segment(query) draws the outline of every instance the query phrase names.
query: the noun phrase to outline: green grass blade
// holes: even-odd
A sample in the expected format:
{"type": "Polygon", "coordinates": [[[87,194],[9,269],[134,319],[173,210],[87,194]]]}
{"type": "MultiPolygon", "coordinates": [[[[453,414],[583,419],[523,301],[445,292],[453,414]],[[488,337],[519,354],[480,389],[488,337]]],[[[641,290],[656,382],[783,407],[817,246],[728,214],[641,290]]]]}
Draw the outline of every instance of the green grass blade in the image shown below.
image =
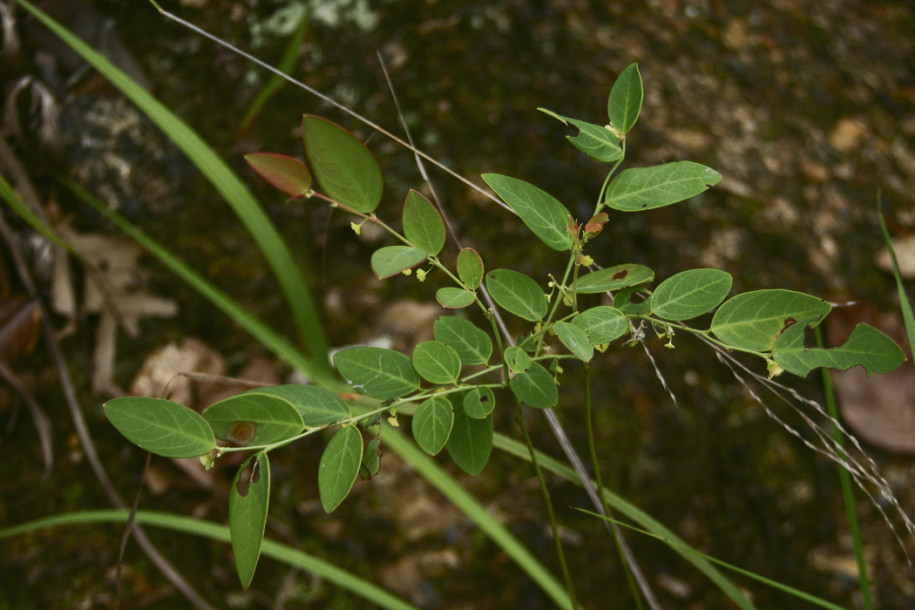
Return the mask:
{"type": "Polygon", "coordinates": [[[287,247],[269,218],[239,178],[191,128],[105,58],[26,0],[16,0],[20,5],[48,28],[112,83],[169,136],[207,178],[232,208],[254,239],[276,277],[292,310],[300,335],[310,354],[315,365],[324,368],[329,375],[331,369],[327,356],[328,346],[316,305],[287,247]]]}
{"type": "MultiPolygon", "coordinates": [[[[375,585],[320,559],[288,546],[265,538],[261,552],[262,555],[310,572],[358,595],[373,604],[396,610],[409,610],[415,607],[375,585]]],[[[130,515],[129,510],[86,510],[43,518],[0,530],[0,539],[6,538],[52,527],[105,523],[125,523],[130,515]]],[[[139,510],[135,514],[135,521],[141,525],[165,528],[174,531],[196,535],[227,543],[231,542],[228,526],[199,519],[154,511],[139,510]]]]}
{"type": "MultiPolygon", "coordinates": [[[[685,542],[655,519],[623,498],[604,488],[603,499],[614,510],[626,516],[652,533],[675,544],[670,545],[671,549],[678,553],[702,572],[741,609],[753,609],[753,605],[734,584],[708,561],[694,554],[688,553],[677,547],[691,548],[685,542]]],[[[538,451],[537,458],[541,467],[578,485],[582,485],[576,473],[569,467],[538,451]]],[[[528,447],[519,442],[497,433],[494,437],[494,446],[525,461],[529,461],[528,447]]]]}
{"type": "MultiPolygon", "coordinates": [[[[882,198],[880,193],[878,193],[878,215],[882,231],[891,261],[896,282],[899,299],[908,341],[910,349],[910,353],[915,354],[915,318],[910,300],[905,290],[891,238],[882,213],[882,198]]],[[[915,357],[912,362],[915,363],[915,357]]]]}
{"type": "Polygon", "coordinates": [[[805,592],[728,563],[696,550],[686,545],[634,526],[613,519],[609,519],[590,510],[578,508],[579,511],[601,519],[612,521],[623,527],[659,540],[671,547],[688,554],[703,559],[761,583],[799,598],[814,605],[833,610],[843,610],[842,607],[805,592]]]}
{"type": "Polygon", "coordinates": [[[134,240],[173,272],[250,334],[259,342],[291,366],[304,372],[316,382],[330,389],[346,390],[346,388],[333,373],[327,373],[323,367],[316,365],[314,358],[308,358],[284,337],[251,314],[234,300],[151,238],[80,186],[65,178],[60,178],[61,183],[102,214],[127,236],[134,240]]]}
{"type": "Polygon", "coordinates": [[[559,607],[571,608],[570,597],[563,587],[527,549],[463,487],[440,466],[426,455],[413,443],[392,427],[385,425],[383,436],[385,445],[411,464],[417,472],[433,485],[455,505],[479,526],[481,530],[506,552],[559,607]]]}
{"type": "MultiPolygon", "coordinates": [[[[250,105],[240,123],[239,129],[240,133],[246,133],[263,110],[269,100],[289,82],[277,74],[271,74],[269,80],[250,105]]],[[[279,71],[289,74],[294,70],[299,56],[299,52],[307,34],[309,19],[307,13],[309,9],[305,6],[302,11],[298,27],[290,40],[277,67],[279,71]]]]}

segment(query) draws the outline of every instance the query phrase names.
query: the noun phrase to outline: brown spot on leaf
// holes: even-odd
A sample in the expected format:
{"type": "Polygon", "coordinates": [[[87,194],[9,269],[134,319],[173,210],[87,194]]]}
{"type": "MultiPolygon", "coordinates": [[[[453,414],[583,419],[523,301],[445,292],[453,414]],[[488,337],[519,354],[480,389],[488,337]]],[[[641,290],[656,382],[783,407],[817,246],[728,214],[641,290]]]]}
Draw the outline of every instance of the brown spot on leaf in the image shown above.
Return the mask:
{"type": "Polygon", "coordinates": [[[629,270],[627,269],[623,269],[613,275],[613,279],[615,280],[619,280],[624,278],[628,276],[629,272],[629,270]]]}
{"type": "Polygon", "coordinates": [[[238,445],[246,445],[254,439],[257,429],[257,424],[250,421],[234,421],[226,434],[226,439],[238,445]]]}

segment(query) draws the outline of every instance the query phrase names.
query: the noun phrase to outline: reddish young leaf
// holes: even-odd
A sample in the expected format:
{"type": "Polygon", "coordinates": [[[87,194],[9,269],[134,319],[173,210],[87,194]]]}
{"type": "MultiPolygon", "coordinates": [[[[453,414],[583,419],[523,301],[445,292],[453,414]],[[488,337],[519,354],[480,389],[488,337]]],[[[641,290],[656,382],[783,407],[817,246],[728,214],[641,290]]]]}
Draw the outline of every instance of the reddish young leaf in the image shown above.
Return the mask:
{"type": "Polygon", "coordinates": [[[311,190],[312,178],[308,169],[303,163],[292,157],[274,153],[251,153],[244,157],[250,166],[262,177],[279,190],[294,197],[306,196],[311,190]]]}

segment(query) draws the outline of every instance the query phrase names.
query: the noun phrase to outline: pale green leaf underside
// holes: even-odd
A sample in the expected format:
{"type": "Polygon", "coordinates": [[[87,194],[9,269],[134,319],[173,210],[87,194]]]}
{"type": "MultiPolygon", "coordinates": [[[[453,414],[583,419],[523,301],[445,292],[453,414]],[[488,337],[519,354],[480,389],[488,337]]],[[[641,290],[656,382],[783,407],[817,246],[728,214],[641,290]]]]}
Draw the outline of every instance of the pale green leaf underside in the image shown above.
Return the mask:
{"type": "Polygon", "coordinates": [[[470,289],[474,290],[479,287],[482,281],[484,273],[484,266],[482,260],[477,252],[471,248],[463,248],[459,254],[457,261],[457,269],[460,280],[470,289]]]}
{"type": "Polygon", "coordinates": [[[589,157],[600,162],[612,162],[620,159],[623,155],[618,136],[604,126],[583,121],[560,115],[552,111],[540,107],[539,110],[559,120],[565,124],[569,124],[579,129],[579,134],[575,136],[566,136],[569,141],[580,151],[589,157]]]}
{"type": "Polygon", "coordinates": [[[163,399],[139,397],[120,397],[104,403],[104,411],[109,420],[122,435],[141,448],[164,457],[175,458],[197,457],[205,454],[216,447],[213,430],[203,417],[188,407],[163,399]]]}
{"type": "Polygon", "coordinates": [[[510,346],[505,349],[505,361],[508,366],[510,371],[514,373],[520,373],[525,371],[530,367],[533,362],[532,358],[523,348],[516,346],[510,346]]]}
{"type": "Polygon", "coordinates": [[[411,427],[414,438],[421,449],[432,456],[438,454],[445,445],[450,436],[454,420],[454,415],[450,401],[446,397],[441,396],[431,398],[418,406],[414,414],[411,427]]]}
{"type": "Polygon", "coordinates": [[[614,83],[608,99],[608,116],[613,126],[621,133],[625,134],[634,126],[640,113],[643,99],[643,86],[637,64],[633,63],[625,68],[614,83]]]}
{"type": "Polygon", "coordinates": [[[472,475],[478,474],[482,471],[489,459],[491,453],[493,441],[493,421],[491,416],[483,419],[468,418],[461,405],[454,404],[454,421],[449,439],[446,445],[449,454],[453,461],[464,471],[472,475]]]}
{"type": "Polygon", "coordinates": [[[677,274],[660,283],[652,295],[650,305],[652,313],[664,319],[675,321],[688,320],[711,311],[724,300],[732,286],[732,277],[727,272],[716,269],[699,268],[685,271],[677,274]]]}
{"type": "Polygon", "coordinates": [[[248,392],[275,395],[288,401],[300,414],[306,427],[318,427],[339,422],[351,416],[349,408],[340,396],[329,390],[313,385],[281,385],[258,388],[248,392]]]}
{"type": "Polygon", "coordinates": [[[405,201],[403,215],[403,224],[404,236],[416,247],[424,251],[431,256],[437,255],[443,248],[446,236],[444,222],[438,211],[432,203],[420,193],[414,190],[410,190],[405,201]]]}
{"type": "Polygon", "coordinates": [[[396,245],[383,247],[375,251],[371,257],[371,267],[376,276],[380,279],[385,279],[401,273],[407,269],[411,269],[426,260],[427,254],[424,250],[407,246],[396,245]]]}
{"type": "Polygon", "coordinates": [[[357,428],[352,426],[345,426],[338,431],[327,445],[319,463],[318,482],[319,494],[323,509],[328,513],[332,512],[348,495],[357,476],[362,459],[363,444],[361,434],[357,428]]]}
{"type": "Polygon", "coordinates": [[[425,341],[415,346],[412,358],[414,368],[421,377],[432,384],[444,385],[454,383],[460,374],[461,366],[461,361],[457,352],[447,344],[436,341],[425,341]]]}
{"type": "Polygon", "coordinates": [[[253,391],[234,396],[215,403],[204,410],[201,414],[209,423],[217,437],[224,440],[230,440],[240,445],[265,445],[281,441],[295,436],[303,431],[304,423],[299,411],[288,401],[276,395],[253,391]],[[243,429],[245,435],[239,436],[236,425],[240,423],[253,424],[253,429],[243,429]]]}
{"type": "Polygon", "coordinates": [[[581,360],[586,362],[590,361],[594,354],[594,350],[593,345],[590,341],[588,336],[584,330],[578,326],[567,322],[558,322],[553,326],[560,340],[571,353],[581,360]]]}
{"type": "Polygon", "coordinates": [[[600,345],[608,343],[625,334],[629,329],[629,322],[627,317],[616,308],[608,306],[598,306],[584,311],[572,319],[571,323],[584,331],[592,345],[600,345]]]}
{"type": "Polygon", "coordinates": [[[507,311],[526,320],[534,322],[539,320],[546,314],[548,307],[548,302],[539,285],[531,278],[521,273],[508,269],[496,269],[486,274],[486,286],[495,302],[507,311]]]}
{"type": "Polygon", "coordinates": [[[313,115],[303,115],[302,133],[307,156],[315,177],[325,195],[350,209],[366,214],[371,213],[380,203],[383,192],[383,177],[374,155],[350,132],[327,120],[313,115]]]}
{"type": "Polygon", "coordinates": [[[552,376],[547,369],[537,362],[533,362],[526,371],[515,376],[510,382],[510,389],[523,403],[535,408],[546,408],[555,406],[558,401],[558,388],[552,376]]]}
{"type": "Polygon", "coordinates": [[[436,301],[445,308],[458,309],[466,307],[474,303],[475,299],[475,294],[464,289],[453,287],[444,287],[436,290],[436,301]]]}
{"type": "Polygon", "coordinates": [[[434,322],[433,333],[435,340],[440,341],[452,347],[458,354],[463,364],[468,365],[484,364],[489,360],[493,347],[492,341],[487,333],[465,319],[452,316],[444,316],[439,318],[434,322]]]}
{"type": "Polygon", "coordinates": [[[604,203],[611,208],[622,211],[641,211],[665,206],[682,201],[703,192],[720,181],[721,175],[711,168],[689,161],[680,161],[644,168],[635,168],[624,170],[611,183],[607,190],[604,203]]]}
{"type": "Polygon", "coordinates": [[[631,263],[613,266],[582,275],[578,279],[576,285],[576,292],[583,294],[592,294],[615,290],[648,282],[654,279],[654,272],[646,266],[631,263]]]}
{"type": "Polygon", "coordinates": [[[409,357],[393,350],[367,346],[360,346],[339,351],[334,357],[334,362],[341,374],[356,391],[381,400],[396,398],[406,395],[419,387],[419,378],[409,357]]]}
{"type": "Polygon", "coordinates": [[[537,237],[550,247],[561,252],[570,248],[572,241],[567,229],[570,219],[570,214],[563,204],[542,189],[522,180],[503,175],[491,173],[482,175],[482,177],[501,199],[512,208],[537,237]]]}
{"type": "Polygon", "coordinates": [[[784,331],[775,342],[772,352],[772,356],[776,363],[789,372],[804,377],[814,368],[825,367],[844,370],[857,365],[864,366],[868,375],[889,373],[904,362],[905,355],[896,343],[884,333],[866,324],[858,324],[844,344],[830,349],[804,347],[804,330],[805,324],[801,322],[793,325],[784,331]]]}
{"type": "Polygon", "coordinates": [[[795,324],[805,322],[813,327],[828,314],[831,308],[829,303],[813,296],[802,293],[781,289],[768,289],[739,294],[727,301],[719,307],[711,322],[711,331],[722,341],[731,346],[739,349],[762,352],[769,351],[781,333],[795,324]]]}
{"type": "Polygon", "coordinates": [[[270,474],[269,461],[266,453],[258,452],[246,460],[238,470],[233,480],[229,495],[229,528],[237,572],[243,589],[247,589],[251,582],[260,555],[268,512],[270,491],[270,474]]]}

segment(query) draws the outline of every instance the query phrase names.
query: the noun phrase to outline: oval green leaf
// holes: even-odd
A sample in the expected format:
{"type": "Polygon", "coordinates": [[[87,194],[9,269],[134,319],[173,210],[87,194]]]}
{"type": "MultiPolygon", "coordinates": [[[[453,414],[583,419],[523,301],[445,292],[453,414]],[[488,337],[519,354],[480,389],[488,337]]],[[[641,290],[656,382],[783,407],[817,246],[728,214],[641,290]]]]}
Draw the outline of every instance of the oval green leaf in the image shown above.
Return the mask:
{"type": "Polygon", "coordinates": [[[572,319],[571,323],[583,330],[592,345],[600,345],[608,343],[620,337],[629,330],[629,322],[627,317],[616,308],[607,306],[598,306],[584,311],[572,319]]]}
{"type": "Polygon", "coordinates": [[[620,160],[623,156],[623,152],[620,146],[618,136],[605,126],[595,124],[563,116],[543,108],[538,109],[567,125],[571,125],[579,129],[579,134],[575,136],[566,136],[569,141],[580,151],[589,157],[600,162],[610,162],[620,160]]]}
{"type": "Polygon", "coordinates": [[[244,156],[245,160],[259,175],[276,188],[282,192],[292,196],[304,196],[311,192],[312,178],[307,166],[297,159],[286,155],[271,153],[252,153],[244,156]]]}
{"type": "Polygon", "coordinates": [[[474,303],[475,299],[474,293],[468,291],[460,288],[452,287],[444,287],[436,290],[436,301],[445,308],[457,309],[466,307],[474,303]]]}
{"type": "Polygon", "coordinates": [[[465,319],[452,316],[444,316],[439,318],[434,322],[433,333],[435,339],[452,347],[458,354],[462,363],[466,365],[472,365],[485,364],[489,359],[492,353],[493,345],[489,335],[484,331],[465,319]]]}
{"type": "Polygon", "coordinates": [[[512,208],[537,237],[550,247],[559,251],[567,250],[571,247],[572,239],[567,229],[572,218],[564,205],[548,193],[537,187],[522,180],[503,175],[490,173],[481,176],[501,199],[512,208]]]}
{"type": "Polygon", "coordinates": [[[526,371],[534,361],[529,354],[523,348],[516,346],[511,346],[505,349],[505,360],[507,365],[512,373],[520,373],[526,371]]]}
{"type": "Polygon", "coordinates": [[[629,263],[618,265],[598,270],[579,277],[576,284],[576,293],[587,294],[601,293],[648,282],[654,279],[654,274],[651,269],[643,265],[629,263]]]}
{"type": "Polygon", "coordinates": [[[287,439],[301,433],[304,428],[304,422],[298,410],[288,401],[276,395],[252,391],[225,399],[207,407],[201,414],[210,424],[217,438],[230,441],[241,446],[267,445],[287,439]]]}
{"type": "Polygon", "coordinates": [[[103,406],[105,414],[114,427],[131,442],[143,449],[160,456],[172,458],[184,458],[204,455],[216,447],[213,430],[201,415],[189,408],[164,399],[141,397],[120,397],[106,402],[103,406]]]}
{"type": "Polygon", "coordinates": [[[477,252],[471,248],[463,248],[458,256],[457,263],[457,269],[460,280],[470,289],[474,290],[478,288],[482,282],[484,271],[484,266],[481,258],[477,252]]]}
{"type": "Polygon", "coordinates": [[[786,329],[776,340],[772,350],[772,357],[775,362],[788,372],[804,377],[814,368],[825,367],[844,370],[857,365],[864,366],[868,375],[876,373],[883,374],[893,371],[905,361],[905,354],[892,339],[882,332],[866,324],[858,324],[844,344],[830,349],[804,347],[804,329],[806,324],[799,322],[786,329]]]}
{"type": "Polygon", "coordinates": [[[720,181],[721,175],[711,168],[689,161],[680,161],[644,168],[635,168],[624,170],[611,183],[607,190],[604,204],[613,209],[632,212],[658,208],[682,201],[701,193],[720,181]]]}
{"type": "Polygon", "coordinates": [[[378,347],[358,346],[335,353],[333,360],[340,373],[356,391],[381,400],[396,398],[406,395],[419,387],[419,378],[413,367],[411,359],[405,355],[395,351],[378,347]]]}
{"type": "Polygon", "coordinates": [[[555,406],[558,402],[558,388],[552,376],[547,369],[537,362],[533,362],[526,372],[516,375],[510,382],[510,389],[523,403],[535,408],[546,408],[555,406]]]}
{"type": "Polygon", "coordinates": [[[332,512],[348,495],[357,477],[362,459],[363,446],[361,434],[357,428],[352,426],[344,426],[333,437],[326,447],[319,464],[318,481],[319,495],[323,509],[328,513],[332,512]]]}
{"type": "Polygon", "coordinates": [[[427,257],[426,251],[420,249],[401,245],[383,247],[375,251],[371,257],[371,268],[379,279],[386,279],[421,264],[427,257]]]}
{"type": "Polygon", "coordinates": [[[831,306],[828,302],[807,294],[781,289],[767,289],[738,294],[721,305],[712,319],[711,330],[719,339],[730,346],[739,349],[762,352],[771,350],[777,338],[786,330],[797,323],[805,321],[811,326],[815,326],[830,312],[831,306]]]}
{"type": "Polygon", "coordinates": [[[676,274],[659,284],[652,295],[650,305],[652,313],[662,318],[674,321],[689,320],[711,311],[721,303],[730,291],[733,281],[731,275],[724,271],[716,269],[705,268],[689,270],[676,274]]]}
{"type": "Polygon", "coordinates": [[[495,399],[493,391],[488,387],[475,387],[464,394],[462,402],[465,414],[469,417],[475,419],[483,419],[490,415],[493,411],[495,406],[495,399]]]}
{"type": "Polygon", "coordinates": [[[445,227],[442,217],[436,208],[428,199],[418,192],[411,189],[406,197],[403,214],[403,226],[404,236],[416,247],[424,251],[430,256],[436,256],[442,249],[446,239],[445,227]]]}
{"type": "Polygon", "coordinates": [[[233,480],[229,495],[229,529],[236,567],[242,587],[246,590],[251,583],[260,554],[268,513],[270,490],[270,471],[268,458],[266,452],[258,452],[247,459],[238,470],[233,480]]]}
{"type": "Polygon", "coordinates": [[[453,403],[454,421],[449,439],[446,445],[449,454],[456,464],[465,472],[472,475],[478,474],[482,471],[489,459],[493,444],[493,423],[492,416],[481,419],[475,419],[467,416],[461,404],[453,403]]]}
{"type": "Polygon", "coordinates": [[[594,352],[593,346],[584,330],[573,324],[566,322],[558,322],[553,326],[560,340],[570,352],[582,361],[588,362],[593,358],[594,352]]]}
{"type": "Polygon", "coordinates": [[[383,192],[383,180],[382,173],[374,156],[353,134],[341,127],[323,118],[305,114],[302,123],[302,132],[307,157],[317,181],[325,195],[349,209],[365,214],[371,213],[380,203],[383,192]]]}
{"type": "Polygon", "coordinates": [[[340,396],[329,390],[313,385],[280,385],[258,388],[248,391],[248,393],[271,394],[287,400],[300,414],[306,427],[312,428],[337,423],[351,416],[349,408],[340,396]]]}
{"type": "Polygon", "coordinates": [[[608,99],[608,115],[612,124],[620,133],[625,134],[634,126],[639,116],[643,100],[643,89],[642,80],[636,63],[628,65],[615,81],[608,99]]]}
{"type": "Polygon", "coordinates": [[[539,285],[531,278],[521,273],[508,269],[496,269],[486,274],[485,278],[486,286],[495,302],[505,310],[526,320],[534,322],[539,321],[548,311],[548,302],[539,285]]]}
{"type": "Polygon", "coordinates": [[[414,414],[411,427],[414,438],[421,449],[431,455],[437,455],[448,441],[453,426],[454,416],[450,401],[446,397],[440,396],[429,399],[418,406],[414,414]]]}
{"type": "Polygon", "coordinates": [[[442,385],[454,383],[460,374],[461,366],[461,361],[457,352],[447,344],[436,341],[425,341],[417,345],[414,349],[412,358],[414,368],[421,377],[432,384],[442,385]]]}

